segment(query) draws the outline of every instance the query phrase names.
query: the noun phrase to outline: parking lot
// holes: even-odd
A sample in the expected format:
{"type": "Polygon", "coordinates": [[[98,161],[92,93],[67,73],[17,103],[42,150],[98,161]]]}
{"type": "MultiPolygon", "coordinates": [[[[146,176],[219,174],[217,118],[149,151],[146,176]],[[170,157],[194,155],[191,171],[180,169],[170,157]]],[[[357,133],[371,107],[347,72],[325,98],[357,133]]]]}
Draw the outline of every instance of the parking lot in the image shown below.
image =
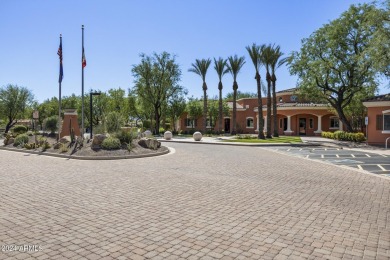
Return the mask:
{"type": "Polygon", "coordinates": [[[271,149],[279,152],[301,157],[329,162],[334,164],[348,166],[356,169],[363,170],[370,172],[374,174],[378,174],[390,177],[390,156],[383,154],[379,154],[367,152],[354,151],[349,149],[335,148],[311,147],[276,147],[271,149]]]}

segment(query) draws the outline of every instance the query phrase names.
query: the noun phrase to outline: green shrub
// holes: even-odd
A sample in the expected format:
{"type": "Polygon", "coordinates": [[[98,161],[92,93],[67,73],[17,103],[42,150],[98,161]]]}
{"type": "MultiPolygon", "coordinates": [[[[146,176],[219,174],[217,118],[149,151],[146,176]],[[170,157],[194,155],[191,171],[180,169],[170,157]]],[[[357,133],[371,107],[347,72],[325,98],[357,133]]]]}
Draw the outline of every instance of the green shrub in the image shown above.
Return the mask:
{"type": "Polygon", "coordinates": [[[51,146],[46,140],[42,145],[42,151],[44,151],[50,148],[51,148],[51,146]]]}
{"type": "Polygon", "coordinates": [[[13,128],[13,133],[18,134],[23,134],[27,132],[28,130],[26,126],[22,125],[15,125],[13,128]]]}
{"type": "Polygon", "coordinates": [[[59,151],[60,149],[60,153],[64,153],[68,152],[69,148],[68,150],[68,145],[63,143],[60,145],[59,151]]]}
{"type": "Polygon", "coordinates": [[[102,148],[108,150],[120,149],[121,147],[121,143],[119,139],[115,137],[111,136],[103,140],[102,144],[101,145],[102,148]]]}
{"type": "Polygon", "coordinates": [[[31,131],[27,131],[26,135],[27,134],[29,136],[33,136],[35,134],[31,131]]]}
{"type": "Polygon", "coordinates": [[[114,134],[114,138],[115,137],[119,139],[121,144],[131,144],[134,138],[134,135],[133,130],[129,131],[121,130],[114,134]]]}
{"type": "Polygon", "coordinates": [[[344,141],[361,142],[365,140],[365,137],[363,133],[352,133],[341,131],[335,131],[334,133],[330,132],[322,132],[321,136],[325,138],[335,139],[337,140],[344,141]]]}
{"type": "Polygon", "coordinates": [[[105,134],[105,126],[103,124],[99,124],[99,125],[93,127],[93,134],[105,134]]]}
{"type": "Polygon", "coordinates": [[[28,135],[26,134],[20,134],[15,138],[14,142],[14,146],[18,146],[20,145],[24,146],[24,144],[28,143],[29,139],[28,135]]]}
{"type": "Polygon", "coordinates": [[[108,133],[114,133],[120,130],[121,125],[122,127],[123,121],[123,120],[121,116],[118,112],[110,112],[106,117],[106,128],[108,133]]]}
{"type": "Polygon", "coordinates": [[[49,130],[52,134],[55,133],[55,132],[58,128],[58,117],[56,116],[52,116],[48,118],[47,118],[45,122],[45,128],[49,130]]]}
{"type": "Polygon", "coordinates": [[[26,143],[24,146],[24,148],[29,149],[34,149],[38,148],[38,145],[35,143],[26,143]]]}

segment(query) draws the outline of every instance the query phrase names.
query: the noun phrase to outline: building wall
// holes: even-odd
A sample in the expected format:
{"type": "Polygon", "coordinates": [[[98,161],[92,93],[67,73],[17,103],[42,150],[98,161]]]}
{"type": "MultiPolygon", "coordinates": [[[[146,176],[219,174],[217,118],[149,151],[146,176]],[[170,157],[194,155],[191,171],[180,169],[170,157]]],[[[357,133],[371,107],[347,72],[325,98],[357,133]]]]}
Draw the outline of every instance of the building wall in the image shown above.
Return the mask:
{"type": "MultiPolygon", "coordinates": [[[[368,136],[367,140],[369,144],[380,145],[385,145],[385,142],[386,138],[390,137],[390,133],[382,133],[382,130],[377,130],[376,127],[376,120],[377,120],[376,116],[379,115],[383,115],[382,111],[390,110],[390,106],[384,106],[380,107],[368,107],[368,127],[367,125],[368,131],[368,136]]],[[[390,145],[390,141],[389,140],[388,145],[390,145]]]]}

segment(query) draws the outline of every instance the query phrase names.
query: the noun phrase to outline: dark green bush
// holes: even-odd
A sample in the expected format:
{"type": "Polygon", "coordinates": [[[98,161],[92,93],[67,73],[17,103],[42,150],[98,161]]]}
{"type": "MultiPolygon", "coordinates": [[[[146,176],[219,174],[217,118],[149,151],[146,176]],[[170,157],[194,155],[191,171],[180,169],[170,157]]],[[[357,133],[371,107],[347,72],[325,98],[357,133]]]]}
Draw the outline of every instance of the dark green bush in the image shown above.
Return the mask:
{"type": "Polygon", "coordinates": [[[13,128],[13,133],[18,134],[23,134],[27,132],[28,130],[26,126],[22,125],[15,125],[13,128]]]}
{"type": "Polygon", "coordinates": [[[132,130],[132,129],[129,131],[121,130],[115,133],[114,136],[115,137],[119,139],[121,144],[131,144],[134,138],[134,134],[132,130]]]}
{"type": "Polygon", "coordinates": [[[28,135],[26,134],[20,134],[15,138],[14,142],[14,146],[15,146],[23,145],[24,147],[24,144],[28,143],[29,139],[28,135]]]}
{"type": "Polygon", "coordinates": [[[103,140],[102,144],[101,145],[102,148],[108,150],[120,149],[121,147],[121,143],[119,139],[115,137],[111,136],[103,140]]]}
{"type": "Polygon", "coordinates": [[[49,130],[50,130],[50,131],[53,135],[58,128],[58,117],[56,116],[50,116],[52,117],[47,118],[45,122],[45,128],[49,130]]]}
{"type": "Polygon", "coordinates": [[[352,133],[341,131],[335,131],[334,133],[330,132],[322,132],[321,136],[325,138],[334,139],[342,141],[343,141],[361,142],[365,140],[365,137],[363,133],[352,133]]]}

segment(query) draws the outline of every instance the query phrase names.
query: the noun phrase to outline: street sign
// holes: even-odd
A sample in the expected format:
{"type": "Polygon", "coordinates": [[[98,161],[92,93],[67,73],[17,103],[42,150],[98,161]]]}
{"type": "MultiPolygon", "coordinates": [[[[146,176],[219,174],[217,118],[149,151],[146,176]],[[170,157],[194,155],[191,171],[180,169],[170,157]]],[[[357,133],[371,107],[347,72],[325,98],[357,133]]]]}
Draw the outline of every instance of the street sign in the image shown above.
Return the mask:
{"type": "Polygon", "coordinates": [[[368,123],[368,117],[366,115],[365,120],[365,124],[367,127],[368,123]]]}
{"type": "Polygon", "coordinates": [[[39,119],[39,111],[34,111],[33,114],[33,119],[39,119]]]}

